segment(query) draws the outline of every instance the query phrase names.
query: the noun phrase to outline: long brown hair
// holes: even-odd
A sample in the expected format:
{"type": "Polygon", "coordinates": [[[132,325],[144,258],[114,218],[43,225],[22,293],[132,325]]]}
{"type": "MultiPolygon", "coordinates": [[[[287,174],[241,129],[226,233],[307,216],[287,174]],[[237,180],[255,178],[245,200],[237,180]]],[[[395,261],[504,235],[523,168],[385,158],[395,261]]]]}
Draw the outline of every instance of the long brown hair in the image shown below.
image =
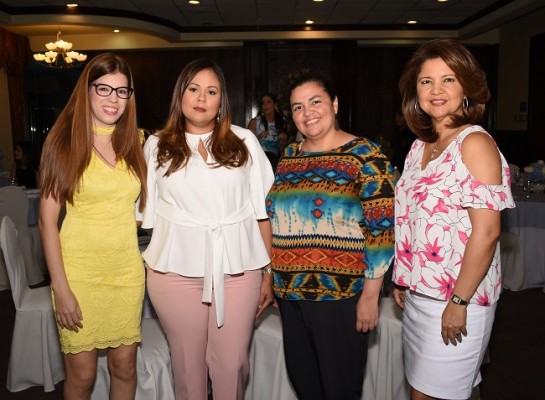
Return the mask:
{"type": "Polygon", "coordinates": [[[211,60],[201,58],[188,63],[180,74],[176,83],[171,103],[169,115],[165,125],[157,134],[159,138],[157,160],[159,165],[164,166],[168,161],[172,161],[167,169],[166,176],[186,166],[192,152],[185,137],[186,129],[186,119],[182,111],[182,98],[187,88],[197,74],[202,70],[209,69],[214,72],[219,81],[221,98],[219,111],[213,131],[210,137],[210,152],[216,161],[216,167],[222,166],[227,168],[243,166],[249,158],[249,152],[243,141],[231,129],[232,116],[227,94],[225,78],[219,66],[211,60]]]}
{"type": "MultiPolygon", "coordinates": [[[[89,85],[106,74],[120,73],[126,76],[131,88],[134,88],[132,75],[129,66],[125,60],[111,53],[103,53],[93,58],[85,67],[67,104],[54,124],[45,141],[42,153],[40,172],[42,197],[52,196],[56,201],[63,203],[67,201],[72,203],[75,190],[79,187],[82,175],[90,162],[93,149],[92,112],[91,114],[89,85]]],[[[137,176],[141,183],[141,194],[140,209],[144,208],[146,200],[146,164],[138,131],[135,98],[133,94],[127,101],[126,109],[117,122],[112,137],[112,143],[117,159],[123,159],[131,172],[137,176]]]]}
{"type": "Polygon", "coordinates": [[[490,97],[485,74],[474,57],[469,50],[456,40],[447,38],[431,40],[421,45],[409,60],[400,79],[399,86],[402,97],[402,109],[409,128],[422,140],[426,142],[436,142],[438,133],[434,130],[430,116],[418,109],[417,80],[423,64],[430,59],[441,58],[455,74],[462,87],[464,94],[467,98],[467,107],[462,107],[462,115],[455,114],[451,115],[451,122],[449,127],[454,128],[468,124],[476,124],[482,119],[485,109],[485,105],[490,97]]]}

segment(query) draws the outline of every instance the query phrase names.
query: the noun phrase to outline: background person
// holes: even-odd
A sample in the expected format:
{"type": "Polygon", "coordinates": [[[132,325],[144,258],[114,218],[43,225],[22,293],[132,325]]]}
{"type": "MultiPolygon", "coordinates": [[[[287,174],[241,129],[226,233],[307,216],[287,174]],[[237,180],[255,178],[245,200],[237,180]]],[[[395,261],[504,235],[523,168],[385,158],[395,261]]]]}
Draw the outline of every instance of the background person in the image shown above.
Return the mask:
{"type": "Polygon", "coordinates": [[[265,208],[265,196],[273,181],[272,167],[252,132],[231,124],[231,113],[224,76],[218,65],[208,59],[199,59],[187,64],[179,76],[174,90],[169,116],[163,129],[148,138],[145,147],[148,169],[149,200],[144,215],[142,228],[153,228],[152,239],[143,255],[149,269],[147,273],[149,296],[164,328],[170,346],[177,399],[207,399],[208,373],[211,380],[214,400],[243,398],[249,371],[248,351],[255,318],[273,299],[271,274],[261,270],[270,264],[271,230],[265,208]]]}
{"type": "Polygon", "coordinates": [[[285,120],[284,116],[278,109],[276,96],[271,93],[266,93],[261,96],[259,114],[250,120],[248,127],[258,138],[260,143],[274,170],[278,162],[279,155],[284,141],[280,136],[283,132],[287,137],[285,120]]]}
{"type": "Polygon", "coordinates": [[[54,305],[65,366],[64,399],[89,399],[96,377],[97,349],[107,349],[110,378],[110,399],[134,399],[136,388],[136,350],[141,337],[140,325],[145,279],[143,264],[138,246],[135,207],[136,199],[142,194],[141,206],[145,205],[145,185],[146,167],[136,120],[136,109],[131,71],[123,59],[110,53],[103,53],[92,59],[85,67],[67,104],[48,135],[43,148],[41,168],[41,191],[39,226],[50,275],[54,305]],[[66,214],[60,232],[57,227],[60,209],[66,202],[66,214]]]}
{"type": "Polygon", "coordinates": [[[34,155],[34,151],[32,143],[25,141],[20,141],[15,145],[14,160],[11,170],[10,182],[19,186],[23,186],[27,188],[37,188],[38,180],[37,181],[38,165],[34,155]]]}
{"type": "Polygon", "coordinates": [[[404,171],[396,187],[396,257],[393,280],[397,287],[393,292],[397,303],[403,308],[403,344],[406,376],[412,388],[411,399],[468,399],[474,386],[480,382],[479,369],[490,337],[496,305],[501,289],[499,240],[500,230],[500,210],[514,206],[509,183],[508,165],[489,134],[476,124],[482,117],[489,94],[485,75],[470,52],[457,41],[450,39],[438,39],[423,44],[407,63],[399,84],[403,100],[403,111],[409,126],[418,136],[407,157],[404,171]]]}
{"type": "Polygon", "coordinates": [[[378,320],[378,299],[384,276],[393,258],[394,248],[393,206],[394,182],[392,167],[377,145],[364,138],[359,138],[335,127],[338,100],[329,82],[321,75],[309,74],[296,79],[290,88],[290,103],[294,123],[305,137],[304,141],[288,145],[277,167],[274,185],[267,196],[267,207],[273,230],[273,256],[274,288],[282,318],[284,347],[288,374],[299,399],[312,400],[360,399],[367,356],[368,332],[376,327],[378,320]]]}

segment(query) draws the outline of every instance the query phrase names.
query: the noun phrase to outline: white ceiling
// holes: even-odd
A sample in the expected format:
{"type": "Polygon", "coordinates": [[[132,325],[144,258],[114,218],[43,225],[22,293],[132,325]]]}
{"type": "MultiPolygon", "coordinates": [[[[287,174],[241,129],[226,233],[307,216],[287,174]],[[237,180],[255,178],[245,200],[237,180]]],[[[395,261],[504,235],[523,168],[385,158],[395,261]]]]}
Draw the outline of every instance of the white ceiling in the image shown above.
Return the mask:
{"type": "Polygon", "coordinates": [[[454,35],[470,37],[545,6],[544,0],[450,0],[444,3],[433,0],[326,0],[319,2],[308,0],[201,0],[201,5],[190,5],[187,0],[76,0],[80,8],[75,12],[67,12],[65,0],[0,0],[0,26],[27,36],[50,35],[62,27],[63,33],[84,34],[111,32],[113,27],[118,26],[126,31],[143,32],[160,36],[171,42],[179,42],[189,34],[211,35],[217,40],[221,40],[225,33],[242,33],[251,38],[271,38],[270,32],[300,31],[365,32],[372,36],[376,31],[389,31],[402,36],[407,35],[411,32],[425,30],[458,32],[454,35]],[[304,23],[308,18],[316,21],[310,29],[304,23]],[[417,25],[408,25],[407,20],[417,20],[417,25]]]}

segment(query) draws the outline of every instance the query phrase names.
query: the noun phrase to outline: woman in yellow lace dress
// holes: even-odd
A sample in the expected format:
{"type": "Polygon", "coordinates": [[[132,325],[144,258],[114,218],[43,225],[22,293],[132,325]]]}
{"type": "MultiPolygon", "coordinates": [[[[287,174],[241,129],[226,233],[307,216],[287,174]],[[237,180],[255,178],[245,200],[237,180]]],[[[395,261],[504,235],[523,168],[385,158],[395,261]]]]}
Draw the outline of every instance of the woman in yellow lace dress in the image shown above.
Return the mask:
{"type": "Polygon", "coordinates": [[[39,225],[51,279],[52,293],[65,367],[64,399],[89,399],[96,376],[98,349],[107,349],[110,375],[110,399],[134,399],[136,388],[136,350],[141,337],[140,326],[145,277],[142,259],[138,248],[135,205],[139,195],[145,203],[145,163],[136,121],[136,110],[131,73],[127,62],[109,52],[94,57],[86,66],[67,105],[48,135],[43,148],[41,170],[41,200],[39,225]],[[57,222],[62,205],[66,205],[66,215],[59,233],[57,222]]]}

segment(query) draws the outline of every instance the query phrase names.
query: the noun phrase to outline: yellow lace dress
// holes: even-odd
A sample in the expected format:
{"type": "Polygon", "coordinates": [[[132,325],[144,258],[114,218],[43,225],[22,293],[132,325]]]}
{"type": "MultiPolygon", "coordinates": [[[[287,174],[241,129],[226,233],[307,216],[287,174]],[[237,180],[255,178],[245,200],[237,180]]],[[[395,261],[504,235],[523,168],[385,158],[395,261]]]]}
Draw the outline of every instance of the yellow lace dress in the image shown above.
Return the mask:
{"type": "Polygon", "coordinates": [[[80,189],[75,193],[73,204],[67,204],[67,211],[60,233],[62,253],[65,270],[71,289],[75,295],[83,314],[82,327],[77,333],[66,329],[59,329],[62,351],[66,354],[131,344],[141,340],[140,325],[145,283],[145,275],[143,262],[138,245],[135,212],[135,203],[140,191],[140,183],[137,177],[128,171],[125,162],[119,160],[114,170],[93,153],[90,163],[82,178],[80,189]]]}

